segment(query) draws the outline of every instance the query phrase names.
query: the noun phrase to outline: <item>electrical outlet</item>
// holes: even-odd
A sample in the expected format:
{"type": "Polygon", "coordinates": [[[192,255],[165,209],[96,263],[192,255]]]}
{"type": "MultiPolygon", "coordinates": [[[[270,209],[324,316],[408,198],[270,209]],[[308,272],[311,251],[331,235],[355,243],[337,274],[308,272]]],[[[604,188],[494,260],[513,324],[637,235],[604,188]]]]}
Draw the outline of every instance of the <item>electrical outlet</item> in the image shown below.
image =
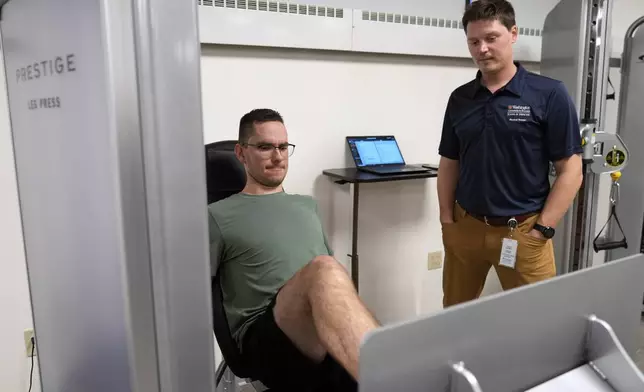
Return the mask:
{"type": "Polygon", "coordinates": [[[442,253],[441,251],[437,251],[435,252],[430,252],[428,255],[428,262],[427,266],[428,270],[433,270],[438,269],[442,267],[442,262],[443,258],[442,253]]]}
{"type": "Polygon", "coordinates": [[[36,353],[34,345],[32,342],[35,342],[35,337],[33,329],[28,329],[24,331],[24,340],[27,358],[32,356],[32,350],[35,357],[36,353]],[[31,340],[34,339],[33,341],[31,340]]]}

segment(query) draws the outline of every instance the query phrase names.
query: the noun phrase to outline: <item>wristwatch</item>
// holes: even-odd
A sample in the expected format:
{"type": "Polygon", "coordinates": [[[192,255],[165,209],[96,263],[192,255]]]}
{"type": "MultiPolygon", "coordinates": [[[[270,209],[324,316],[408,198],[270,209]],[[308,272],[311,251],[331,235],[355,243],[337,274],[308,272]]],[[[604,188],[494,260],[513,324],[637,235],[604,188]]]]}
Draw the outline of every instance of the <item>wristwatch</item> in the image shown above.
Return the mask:
{"type": "Polygon", "coordinates": [[[533,227],[535,229],[541,233],[546,239],[551,239],[555,234],[555,229],[551,227],[541,225],[537,223],[535,223],[533,227]]]}

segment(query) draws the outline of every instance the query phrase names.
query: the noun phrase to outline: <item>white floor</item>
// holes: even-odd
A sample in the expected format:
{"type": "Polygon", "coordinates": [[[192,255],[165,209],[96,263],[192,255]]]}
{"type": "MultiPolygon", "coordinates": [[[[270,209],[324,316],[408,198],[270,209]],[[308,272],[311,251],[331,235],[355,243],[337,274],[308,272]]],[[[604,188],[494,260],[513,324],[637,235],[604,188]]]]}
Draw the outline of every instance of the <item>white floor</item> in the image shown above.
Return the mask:
{"type": "Polygon", "coordinates": [[[598,374],[588,365],[584,365],[561,376],[553,379],[537,387],[531,389],[526,392],[582,391],[585,392],[615,392],[612,388],[598,376],[598,374]]]}

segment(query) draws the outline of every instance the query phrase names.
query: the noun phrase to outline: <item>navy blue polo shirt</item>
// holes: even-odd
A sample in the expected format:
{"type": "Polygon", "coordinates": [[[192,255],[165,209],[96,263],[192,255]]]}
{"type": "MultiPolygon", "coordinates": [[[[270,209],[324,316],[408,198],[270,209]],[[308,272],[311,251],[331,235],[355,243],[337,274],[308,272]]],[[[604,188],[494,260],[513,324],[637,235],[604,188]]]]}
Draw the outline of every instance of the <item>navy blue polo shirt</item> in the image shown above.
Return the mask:
{"type": "Polygon", "coordinates": [[[527,71],[519,63],[515,63],[518,69],[515,75],[507,85],[493,94],[480,83],[481,72],[477,73],[476,79],[456,89],[450,96],[445,115],[439,150],[441,156],[459,161],[460,171],[456,192],[456,201],[467,211],[481,215],[505,217],[539,211],[543,208],[550,189],[549,177],[549,162],[553,162],[582,152],[580,131],[577,110],[562,82],[527,71]]]}

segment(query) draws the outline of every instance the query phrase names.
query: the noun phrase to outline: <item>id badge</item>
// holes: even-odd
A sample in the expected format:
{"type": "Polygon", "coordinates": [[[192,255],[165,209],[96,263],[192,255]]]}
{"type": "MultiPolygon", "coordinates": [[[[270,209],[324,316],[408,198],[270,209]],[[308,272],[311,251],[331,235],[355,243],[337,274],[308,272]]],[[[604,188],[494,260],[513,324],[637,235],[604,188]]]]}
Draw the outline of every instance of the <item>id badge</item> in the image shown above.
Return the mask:
{"type": "Polygon", "coordinates": [[[513,239],[512,236],[513,232],[518,225],[517,220],[513,218],[508,221],[508,226],[510,230],[509,238],[504,238],[501,249],[500,261],[499,265],[514,269],[516,264],[516,260],[518,244],[517,240],[513,239]]]}
{"type": "Polygon", "coordinates": [[[510,238],[504,238],[502,244],[500,260],[499,265],[514,269],[516,264],[516,260],[518,243],[517,240],[510,238]]]}

